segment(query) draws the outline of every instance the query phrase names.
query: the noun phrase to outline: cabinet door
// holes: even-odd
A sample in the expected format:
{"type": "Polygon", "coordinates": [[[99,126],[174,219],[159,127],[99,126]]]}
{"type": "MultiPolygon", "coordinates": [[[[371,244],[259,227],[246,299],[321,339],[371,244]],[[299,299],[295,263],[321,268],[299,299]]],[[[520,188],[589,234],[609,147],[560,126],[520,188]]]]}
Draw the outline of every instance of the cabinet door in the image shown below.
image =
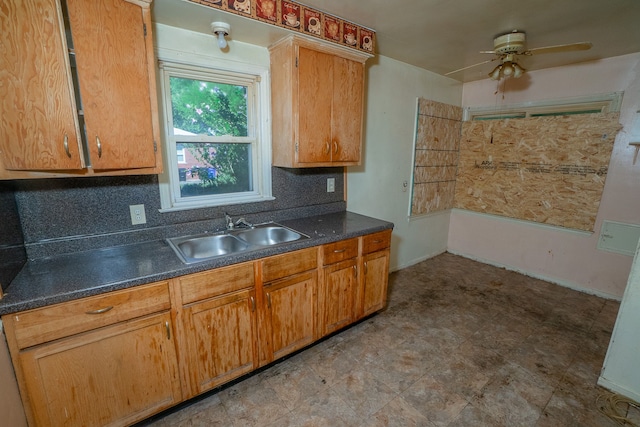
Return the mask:
{"type": "Polygon", "coordinates": [[[298,136],[296,140],[298,144],[297,161],[301,163],[326,163],[331,161],[332,140],[331,133],[331,123],[333,92],[333,55],[312,50],[300,46],[298,52],[298,136]]]}
{"type": "Polygon", "coordinates": [[[192,395],[196,395],[242,375],[256,368],[255,339],[256,318],[255,313],[255,290],[246,290],[215,298],[186,307],[184,311],[186,340],[188,344],[188,353],[189,367],[192,379],[192,395]]]}
{"type": "Polygon", "coordinates": [[[332,116],[332,162],[349,162],[356,163],[360,162],[361,140],[363,109],[364,64],[336,56],[333,60],[333,93],[332,116]]]}
{"type": "Polygon", "coordinates": [[[262,351],[267,363],[272,361],[312,343],[315,339],[316,300],[317,288],[317,271],[310,271],[266,285],[263,291],[266,304],[267,322],[265,329],[269,342],[263,343],[270,351],[266,351],[262,351]]]}
{"type": "Polygon", "coordinates": [[[20,352],[19,359],[25,374],[27,393],[36,426],[96,426],[129,424],[149,416],[173,405],[181,400],[180,386],[169,312],[121,323],[28,349],[20,352]]]}
{"type": "Polygon", "coordinates": [[[154,167],[156,163],[153,131],[145,32],[142,7],[124,0],[67,0],[71,30],[76,58],[80,90],[82,100],[91,165],[96,170],[154,167]]]}
{"type": "Polygon", "coordinates": [[[389,262],[389,249],[363,256],[363,271],[362,312],[360,316],[361,318],[381,309],[386,306],[389,262]]]}
{"type": "Polygon", "coordinates": [[[81,153],[73,89],[69,73],[66,45],[63,40],[64,28],[56,0],[4,0],[0,10],[0,26],[3,34],[0,38],[0,115],[0,165],[9,170],[69,170],[84,168],[84,162],[81,153]]]}
{"type": "Polygon", "coordinates": [[[323,272],[324,279],[322,285],[321,305],[322,309],[321,316],[322,334],[327,335],[353,322],[354,318],[355,304],[355,295],[357,288],[357,268],[355,259],[345,261],[324,267],[323,272]]]}

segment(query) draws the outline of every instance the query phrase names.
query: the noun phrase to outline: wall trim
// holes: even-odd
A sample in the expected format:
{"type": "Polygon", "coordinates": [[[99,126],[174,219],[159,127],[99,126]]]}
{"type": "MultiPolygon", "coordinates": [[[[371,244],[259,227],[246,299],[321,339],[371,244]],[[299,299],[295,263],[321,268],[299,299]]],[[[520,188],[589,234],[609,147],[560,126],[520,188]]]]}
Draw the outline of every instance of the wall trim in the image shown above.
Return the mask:
{"type": "Polygon", "coordinates": [[[500,263],[480,257],[474,256],[453,250],[448,249],[447,252],[475,261],[501,268],[528,276],[533,278],[538,279],[583,293],[603,298],[610,300],[621,301],[621,297],[596,290],[590,288],[586,288],[575,283],[569,282],[545,275],[523,270],[509,265],[500,263]]]}
{"type": "Polygon", "coordinates": [[[637,402],[640,402],[640,394],[636,392],[630,390],[611,381],[607,379],[602,376],[600,376],[597,381],[597,384],[611,391],[632,399],[637,402]]]}
{"type": "Polygon", "coordinates": [[[444,249],[443,250],[429,254],[428,255],[413,259],[408,262],[395,266],[390,269],[390,272],[393,272],[401,270],[410,267],[426,260],[437,256],[447,252],[447,251],[448,250],[444,249]]]}
{"type": "Polygon", "coordinates": [[[471,215],[485,217],[489,219],[531,227],[543,229],[551,231],[578,235],[588,237],[594,234],[594,232],[569,228],[530,221],[486,213],[457,208],[453,208],[450,213],[454,214],[471,215]]]}

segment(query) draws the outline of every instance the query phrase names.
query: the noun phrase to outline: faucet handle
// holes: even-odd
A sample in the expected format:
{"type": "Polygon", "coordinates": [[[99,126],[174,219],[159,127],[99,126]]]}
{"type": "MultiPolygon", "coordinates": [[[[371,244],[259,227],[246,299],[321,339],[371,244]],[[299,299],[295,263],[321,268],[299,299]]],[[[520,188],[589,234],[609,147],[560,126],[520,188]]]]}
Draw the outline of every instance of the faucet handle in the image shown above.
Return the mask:
{"type": "Polygon", "coordinates": [[[228,213],[224,212],[225,218],[225,224],[227,229],[233,229],[234,227],[234,223],[231,217],[228,213]]]}

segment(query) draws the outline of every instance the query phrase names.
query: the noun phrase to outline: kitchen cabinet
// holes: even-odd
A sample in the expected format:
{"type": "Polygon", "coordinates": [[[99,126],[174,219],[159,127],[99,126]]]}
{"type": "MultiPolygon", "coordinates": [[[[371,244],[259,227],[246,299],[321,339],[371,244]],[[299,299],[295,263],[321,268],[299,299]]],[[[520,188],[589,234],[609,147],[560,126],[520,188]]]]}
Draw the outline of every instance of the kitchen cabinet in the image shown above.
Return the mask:
{"type": "Polygon", "coordinates": [[[129,425],[253,371],[317,341],[320,337],[334,332],[383,307],[385,303],[391,230],[385,231],[176,277],[171,279],[3,316],[7,339],[29,425],[129,425]]]}
{"type": "Polygon", "coordinates": [[[58,176],[108,175],[155,173],[161,172],[162,162],[159,147],[159,133],[150,12],[150,0],[105,0],[98,2],[66,0],[69,34],[65,34],[65,10],[57,0],[8,0],[0,12],[0,23],[5,30],[0,57],[4,68],[0,78],[0,179],[36,178],[58,176]]]}
{"type": "Polygon", "coordinates": [[[389,268],[391,229],[365,236],[362,237],[362,251],[360,272],[362,272],[360,279],[357,308],[357,318],[361,318],[371,314],[384,308],[386,304],[389,268]]]}
{"type": "Polygon", "coordinates": [[[322,248],[323,258],[322,279],[320,287],[319,309],[320,317],[320,335],[324,336],[340,329],[353,322],[355,318],[355,307],[358,278],[357,260],[359,247],[358,239],[354,238],[325,245],[322,248]]]}
{"type": "Polygon", "coordinates": [[[270,47],[271,60],[273,153],[273,166],[292,167],[343,166],[360,164],[361,156],[364,92],[364,64],[368,55],[342,48],[291,36],[270,47]]]}
{"type": "Polygon", "coordinates": [[[310,344],[316,340],[317,290],[318,283],[317,262],[317,248],[310,248],[263,259],[260,263],[262,294],[261,292],[260,353],[260,366],[264,365],[304,347],[310,344]]]}
{"type": "Polygon", "coordinates": [[[188,372],[188,381],[191,385],[186,397],[192,397],[238,377],[257,368],[256,325],[256,306],[253,263],[241,264],[190,275],[177,279],[183,307],[179,313],[180,323],[179,331],[185,345],[183,365],[188,372]]]}
{"type": "Polygon", "coordinates": [[[132,289],[73,301],[3,317],[13,361],[30,425],[45,426],[74,425],[92,426],[128,424],[156,413],[177,403],[182,399],[173,335],[168,283],[161,282],[132,289]]]}

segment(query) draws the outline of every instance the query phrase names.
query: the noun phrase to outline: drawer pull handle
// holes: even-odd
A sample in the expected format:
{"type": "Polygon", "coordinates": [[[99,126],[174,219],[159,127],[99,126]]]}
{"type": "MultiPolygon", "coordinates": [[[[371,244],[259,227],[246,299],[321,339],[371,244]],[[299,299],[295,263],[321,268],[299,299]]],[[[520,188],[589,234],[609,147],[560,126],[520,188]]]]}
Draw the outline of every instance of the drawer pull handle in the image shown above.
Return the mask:
{"type": "Polygon", "coordinates": [[[357,267],[355,264],[353,267],[354,277],[357,277],[357,267]]]}
{"type": "Polygon", "coordinates": [[[270,293],[267,293],[267,304],[269,309],[271,309],[271,298],[270,293]]]}
{"type": "Polygon", "coordinates": [[[66,133],[64,136],[63,146],[66,154],[70,159],[72,157],[70,152],[69,149],[68,136],[66,133]]]}
{"type": "Polygon", "coordinates": [[[87,311],[86,314],[93,315],[106,313],[114,308],[113,306],[107,306],[109,307],[104,307],[104,308],[91,311],[87,311]]]}
{"type": "Polygon", "coordinates": [[[254,312],[255,312],[256,308],[256,302],[254,297],[252,296],[250,297],[251,307],[251,311],[254,312]]]}
{"type": "Polygon", "coordinates": [[[97,135],[96,137],[96,141],[98,153],[98,157],[101,158],[102,154],[102,147],[100,139],[97,135]]]}
{"type": "Polygon", "coordinates": [[[165,326],[167,334],[167,339],[170,340],[171,338],[171,330],[169,321],[166,321],[165,324],[165,326]]]}
{"type": "Polygon", "coordinates": [[[342,253],[346,251],[346,249],[342,248],[344,249],[337,249],[332,252],[336,253],[342,253]]]}
{"type": "Polygon", "coordinates": [[[364,271],[365,275],[368,274],[368,264],[366,261],[364,264],[364,271]]]}
{"type": "Polygon", "coordinates": [[[334,154],[337,154],[338,152],[338,144],[335,140],[333,143],[334,147],[334,154]]]}
{"type": "Polygon", "coordinates": [[[374,242],[372,243],[381,243],[384,241],[380,239],[376,239],[372,241],[374,242]]]}
{"type": "Polygon", "coordinates": [[[330,153],[330,144],[327,140],[325,147],[325,153],[328,154],[330,153]]]}

